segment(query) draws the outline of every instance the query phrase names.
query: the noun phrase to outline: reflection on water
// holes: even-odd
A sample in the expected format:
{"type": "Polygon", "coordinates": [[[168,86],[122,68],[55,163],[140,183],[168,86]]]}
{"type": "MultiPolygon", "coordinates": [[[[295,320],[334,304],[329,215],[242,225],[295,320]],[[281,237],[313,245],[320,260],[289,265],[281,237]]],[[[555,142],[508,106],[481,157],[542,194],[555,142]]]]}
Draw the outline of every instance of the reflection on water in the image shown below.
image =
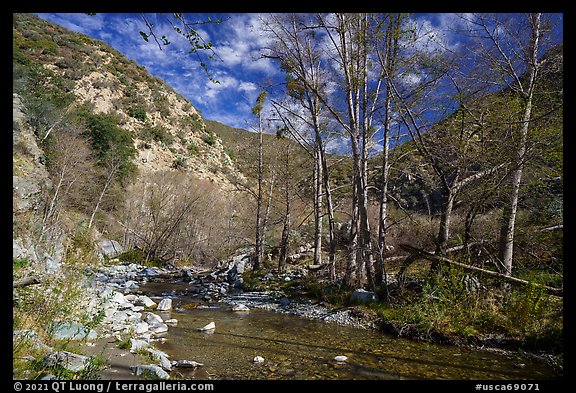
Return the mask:
{"type": "Polygon", "coordinates": [[[232,312],[230,305],[222,304],[217,308],[181,308],[193,300],[181,298],[176,302],[178,311],[159,313],[163,318],[177,318],[178,325],[169,329],[166,342],[156,345],[159,349],[169,354],[172,360],[188,359],[203,363],[203,367],[193,370],[178,370],[183,378],[252,379],[449,379],[500,380],[549,379],[554,377],[552,369],[546,365],[518,354],[511,355],[449,346],[443,346],[395,338],[376,331],[366,330],[311,320],[254,308],[248,313],[232,312]],[[211,335],[197,330],[212,321],[217,326],[211,335]],[[339,363],[332,360],[336,355],[344,355],[348,357],[347,363],[339,363]],[[253,358],[258,355],[266,360],[262,363],[254,363],[253,358]]]}

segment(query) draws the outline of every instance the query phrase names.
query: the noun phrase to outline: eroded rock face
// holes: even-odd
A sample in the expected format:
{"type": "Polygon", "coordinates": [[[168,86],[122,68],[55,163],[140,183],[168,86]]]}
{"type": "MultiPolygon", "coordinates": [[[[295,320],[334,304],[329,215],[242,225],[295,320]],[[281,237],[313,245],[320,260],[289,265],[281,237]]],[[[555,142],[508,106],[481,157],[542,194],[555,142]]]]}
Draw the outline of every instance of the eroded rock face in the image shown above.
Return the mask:
{"type": "Polygon", "coordinates": [[[33,242],[34,235],[30,233],[30,228],[36,227],[47,205],[46,195],[52,188],[52,183],[44,163],[45,159],[45,154],[39,146],[33,128],[29,122],[25,105],[21,97],[17,94],[13,94],[13,238],[13,259],[25,259],[32,263],[29,267],[32,271],[50,274],[59,273],[61,264],[65,249],[64,244],[66,240],[62,231],[57,228],[45,234],[45,242],[49,247],[33,242]]]}
{"type": "Polygon", "coordinates": [[[41,195],[42,191],[53,187],[44,163],[44,152],[39,148],[32,128],[27,119],[26,110],[21,98],[18,94],[13,94],[13,213],[17,214],[29,211],[41,211],[44,205],[41,195]]]}

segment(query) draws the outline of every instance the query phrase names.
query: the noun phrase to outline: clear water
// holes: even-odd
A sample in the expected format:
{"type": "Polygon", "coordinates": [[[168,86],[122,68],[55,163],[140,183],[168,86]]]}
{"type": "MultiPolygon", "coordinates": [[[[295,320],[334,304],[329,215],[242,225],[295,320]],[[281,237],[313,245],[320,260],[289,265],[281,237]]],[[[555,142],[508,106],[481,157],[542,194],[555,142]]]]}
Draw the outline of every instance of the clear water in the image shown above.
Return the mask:
{"type": "MultiPolygon", "coordinates": [[[[375,331],[337,325],[259,309],[252,309],[247,313],[231,312],[231,306],[224,303],[201,304],[194,299],[181,296],[173,298],[174,306],[178,311],[158,312],[163,318],[177,318],[178,325],[169,329],[166,342],[155,344],[159,349],[167,353],[171,360],[188,359],[203,363],[203,367],[192,370],[178,369],[171,374],[175,377],[202,379],[368,379],[530,380],[554,378],[553,369],[544,363],[520,354],[508,354],[451,346],[444,346],[398,338],[375,331]],[[213,321],[217,328],[211,333],[202,333],[198,329],[213,321]],[[344,354],[349,359],[344,363],[334,362],[333,357],[344,354]],[[187,308],[190,304],[211,306],[209,308],[187,308]],[[263,363],[256,363],[252,360],[258,355],[265,359],[263,363]]],[[[170,284],[150,284],[141,288],[152,295],[173,290],[170,284]]],[[[175,284],[181,290],[182,284],[175,284]]]]}

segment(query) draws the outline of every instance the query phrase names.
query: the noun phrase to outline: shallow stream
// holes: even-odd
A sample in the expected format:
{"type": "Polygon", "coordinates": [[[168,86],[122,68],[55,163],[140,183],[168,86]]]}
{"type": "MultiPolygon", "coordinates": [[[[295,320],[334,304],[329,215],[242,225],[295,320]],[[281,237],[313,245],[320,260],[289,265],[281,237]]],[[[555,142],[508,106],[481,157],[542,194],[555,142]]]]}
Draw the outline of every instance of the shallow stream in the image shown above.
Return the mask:
{"type": "Polygon", "coordinates": [[[266,310],[252,308],[249,312],[231,312],[231,306],[225,303],[204,303],[186,296],[173,296],[186,286],[184,284],[150,283],[141,287],[142,292],[152,297],[172,292],[174,309],[168,312],[157,312],[163,319],[177,318],[178,326],[170,327],[164,343],[157,343],[156,347],[169,355],[171,360],[194,360],[205,365],[194,370],[178,369],[174,377],[228,379],[425,379],[520,380],[553,379],[554,375],[551,367],[535,358],[520,354],[514,354],[452,346],[446,346],[397,338],[380,332],[313,320],[266,310]],[[203,333],[198,329],[213,321],[216,327],[212,333],[203,333]],[[341,363],[333,360],[336,355],[348,356],[347,362],[341,363]],[[255,356],[263,356],[264,362],[256,364],[253,360],[255,356]]]}

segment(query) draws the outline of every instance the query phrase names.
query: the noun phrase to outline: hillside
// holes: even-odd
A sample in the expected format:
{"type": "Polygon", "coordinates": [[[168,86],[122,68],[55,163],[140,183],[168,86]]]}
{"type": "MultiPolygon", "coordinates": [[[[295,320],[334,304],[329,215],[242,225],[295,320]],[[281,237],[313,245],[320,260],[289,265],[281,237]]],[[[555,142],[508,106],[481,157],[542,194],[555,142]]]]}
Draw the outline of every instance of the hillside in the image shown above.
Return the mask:
{"type": "Polygon", "coordinates": [[[176,251],[182,259],[199,258],[210,260],[225,253],[236,244],[221,245],[222,238],[211,242],[209,248],[189,241],[191,237],[217,233],[220,222],[210,215],[233,209],[242,200],[229,193],[244,177],[226,153],[220,139],[206,127],[203,119],[191,103],[160,79],[152,76],[142,67],[105,43],[45,21],[31,14],[15,14],[13,25],[13,172],[14,258],[25,263],[28,272],[57,271],[66,259],[87,262],[105,258],[97,246],[100,240],[110,239],[144,250],[148,258],[160,260],[173,259],[176,251]],[[187,215],[172,223],[176,209],[186,209],[187,215]],[[171,195],[165,194],[167,189],[179,191],[171,195]],[[162,238],[167,233],[173,235],[169,240],[162,238]],[[173,239],[181,243],[176,247],[173,239]]]}
{"type": "MultiPolygon", "coordinates": [[[[191,171],[199,177],[215,181],[224,187],[228,185],[227,176],[237,176],[219,140],[207,131],[203,120],[191,103],[160,79],[148,74],[146,70],[105,43],[65,29],[28,14],[17,14],[14,19],[13,44],[13,57],[16,64],[14,80],[15,92],[26,91],[26,85],[44,80],[36,94],[36,99],[47,98],[64,114],[70,113],[72,108],[84,104],[88,105],[91,113],[111,115],[118,118],[118,125],[129,133],[136,151],[134,163],[142,173],[175,168],[191,171]]],[[[31,105],[29,97],[25,97],[25,104],[31,105]]]]}

